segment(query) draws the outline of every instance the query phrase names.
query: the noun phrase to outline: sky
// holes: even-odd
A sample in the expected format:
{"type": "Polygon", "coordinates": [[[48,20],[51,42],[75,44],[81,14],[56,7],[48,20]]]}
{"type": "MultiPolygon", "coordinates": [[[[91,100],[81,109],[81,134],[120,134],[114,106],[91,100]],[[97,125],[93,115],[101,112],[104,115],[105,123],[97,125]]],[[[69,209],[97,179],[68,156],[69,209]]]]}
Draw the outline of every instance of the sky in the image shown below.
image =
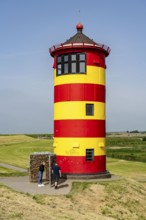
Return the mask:
{"type": "Polygon", "coordinates": [[[39,133],[53,133],[53,59],[49,53],[49,48],[53,45],[64,42],[76,33],[76,24],[80,22],[84,25],[83,33],[98,43],[102,43],[111,47],[111,53],[106,59],[106,128],[107,132],[120,131],[134,131],[132,130],[146,131],[146,53],[146,0],[76,0],[72,1],[68,0],[0,0],[0,134],[39,133]]]}

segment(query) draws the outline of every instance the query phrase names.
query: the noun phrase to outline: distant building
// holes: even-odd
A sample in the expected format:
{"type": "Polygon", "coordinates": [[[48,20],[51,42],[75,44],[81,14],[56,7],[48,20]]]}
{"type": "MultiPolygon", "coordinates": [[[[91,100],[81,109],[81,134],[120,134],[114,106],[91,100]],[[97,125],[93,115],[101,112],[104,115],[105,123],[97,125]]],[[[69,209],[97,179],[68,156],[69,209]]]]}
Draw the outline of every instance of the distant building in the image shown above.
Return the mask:
{"type": "Polygon", "coordinates": [[[106,161],[105,138],[106,129],[105,125],[106,121],[105,110],[105,68],[106,70],[105,58],[110,54],[110,48],[102,44],[98,44],[85,35],[82,31],[84,26],[80,23],[76,25],[77,33],[64,43],[50,47],[50,53],[52,57],[54,57],[54,132],[54,152],[56,155],[57,161],[60,166],[63,173],[69,175],[87,176],[90,175],[106,175],[110,174],[106,170],[106,161]]]}

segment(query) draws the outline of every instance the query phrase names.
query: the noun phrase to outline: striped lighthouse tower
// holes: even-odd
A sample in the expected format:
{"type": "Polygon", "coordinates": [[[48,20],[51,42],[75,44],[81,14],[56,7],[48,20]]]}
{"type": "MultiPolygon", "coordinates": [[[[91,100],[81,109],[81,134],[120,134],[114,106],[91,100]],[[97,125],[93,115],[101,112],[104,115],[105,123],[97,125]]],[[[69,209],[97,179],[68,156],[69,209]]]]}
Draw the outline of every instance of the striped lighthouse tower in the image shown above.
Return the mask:
{"type": "Polygon", "coordinates": [[[110,48],[102,44],[98,44],[85,35],[82,31],[84,26],[80,23],[76,25],[77,33],[64,43],[50,47],[50,53],[52,57],[54,57],[54,132],[54,152],[56,155],[57,161],[63,173],[67,175],[78,176],[91,176],[100,175],[107,176],[110,174],[106,170],[106,161],[105,138],[106,132],[105,124],[106,120],[105,111],[105,59],[109,54],[110,48]]]}

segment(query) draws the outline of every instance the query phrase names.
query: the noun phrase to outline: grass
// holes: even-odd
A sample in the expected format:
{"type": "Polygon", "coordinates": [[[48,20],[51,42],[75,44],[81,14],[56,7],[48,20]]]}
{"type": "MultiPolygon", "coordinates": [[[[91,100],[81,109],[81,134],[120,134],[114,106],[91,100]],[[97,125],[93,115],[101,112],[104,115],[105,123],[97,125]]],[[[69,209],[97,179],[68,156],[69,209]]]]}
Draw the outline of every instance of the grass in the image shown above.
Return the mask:
{"type": "Polygon", "coordinates": [[[99,181],[101,182],[74,182],[72,189],[69,195],[72,196],[59,196],[37,195],[30,195],[16,192],[6,187],[1,185],[0,188],[1,195],[0,200],[1,205],[0,208],[0,219],[8,219],[6,220],[15,219],[32,220],[36,218],[47,220],[54,220],[58,219],[75,220],[75,219],[86,220],[125,220],[146,220],[146,208],[145,203],[146,191],[146,187],[134,180],[130,179],[124,179],[120,180],[107,182],[99,181]]]}
{"type": "Polygon", "coordinates": [[[146,179],[146,163],[133,161],[119,160],[120,159],[107,158],[107,170],[108,170],[112,173],[116,175],[118,175],[129,178],[138,179],[136,180],[142,179],[146,179]]]}
{"type": "Polygon", "coordinates": [[[10,169],[3,167],[0,166],[0,177],[10,177],[14,176],[12,177],[17,176],[25,176],[29,174],[26,172],[22,172],[10,169]]]}
{"type": "Polygon", "coordinates": [[[26,136],[27,135],[3,135],[5,136],[0,135],[0,145],[6,145],[6,146],[10,144],[21,143],[34,141],[34,138],[26,136]]]}
{"type": "Polygon", "coordinates": [[[146,162],[146,142],[144,141],[144,137],[137,136],[135,137],[107,137],[107,156],[109,157],[123,159],[127,160],[134,161],[146,162]]]}
{"type": "MultiPolygon", "coordinates": [[[[77,219],[84,220],[125,220],[146,220],[146,209],[145,205],[146,189],[146,163],[134,161],[129,161],[107,157],[107,169],[113,174],[121,176],[122,178],[115,181],[85,182],[77,181],[73,182],[72,189],[68,195],[64,196],[33,195],[16,192],[0,184],[0,219],[5,219],[9,220],[12,219],[16,220],[20,219],[25,220],[41,219],[48,220],[54,220],[58,219],[63,220],[73,220],[77,219]]],[[[20,167],[25,168],[27,167],[29,159],[29,154],[36,151],[52,151],[52,140],[34,138],[23,135],[16,135],[11,136],[5,136],[5,138],[0,137],[0,161],[6,163],[20,167]]],[[[119,146],[123,148],[126,147],[130,148],[131,147],[142,149],[144,143],[140,140],[135,139],[124,140],[126,139],[110,139],[109,148],[119,146]]],[[[17,171],[0,167],[0,176],[7,176],[18,175],[21,174],[17,171]]],[[[23,172],[22,175],[26,175],[23,172]]]]}
{"type": "Polygon", "coordinates": [[[90,183],[78,182],[74,182],[72,190],[70,194],[71,196],[66,198],[68,198],[75,204],[79,203],[79,201],[83,203],[82,204],[86,211],[85,212],[87,213],[89,209],[97,212],[98,214],[102,214],[102,216],[110,217],[113,219],[126,220],[137,219],[146,219],[146,209],[145,205],[146,187],[145,187],[136,181],[135,181],[131,179],[119,179],[121,180],[105,182],[103,181],[95,183],[91,182],[90,183]]]}
{"type": "Polygon", "coordinates": [[[48,151],[52,152],[52,148],[53,142],[52,140],[37,139],[23,135],[14,135],[12,136],[0,136],[0,161],[4,163],[10,164],[16,166],[21,167],[26,169],[28,167],[29,161],[29,155],[32,153],[37,152],[41,152],[48,151]],[[7,143],[6,141],[7,139],[7,143]]]}
{"type": "Polygon", "coordinates": [[[144,198],[146,195],[146,188],[139,183],[136,182],[136,181],[124,179],[117,182],[99,183],[102,184],[105,188],[105,201],[104,205],[101,209],[103,214],[107,216],[113,217],[115,219],[125,220],[138,219],[146,219],[146,208],[144,203],[144,198]]]}

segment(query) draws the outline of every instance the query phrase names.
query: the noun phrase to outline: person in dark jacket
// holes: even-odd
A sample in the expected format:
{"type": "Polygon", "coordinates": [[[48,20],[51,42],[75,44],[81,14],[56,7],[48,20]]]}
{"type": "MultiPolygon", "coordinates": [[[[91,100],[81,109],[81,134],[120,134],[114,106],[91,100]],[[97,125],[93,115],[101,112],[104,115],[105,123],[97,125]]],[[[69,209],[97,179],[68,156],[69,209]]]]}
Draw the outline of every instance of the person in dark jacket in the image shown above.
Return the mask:
{"type": "Polygon", "coordinates": [[[54,178],[55,184],[55,189],[59,188],[58,187],[58,183],[59,179],[61,176],[61,170],[57,163],[56,161],[52,168],[53,180],[54,178]]]}
{"type": "Polygon", "coordinates": [[[38,176],[38,187],[41,187],[45,185],[42,183],[44,168],[45,170],[45,162],[41,162],[41,163],[39,167],[38,176]]]}

